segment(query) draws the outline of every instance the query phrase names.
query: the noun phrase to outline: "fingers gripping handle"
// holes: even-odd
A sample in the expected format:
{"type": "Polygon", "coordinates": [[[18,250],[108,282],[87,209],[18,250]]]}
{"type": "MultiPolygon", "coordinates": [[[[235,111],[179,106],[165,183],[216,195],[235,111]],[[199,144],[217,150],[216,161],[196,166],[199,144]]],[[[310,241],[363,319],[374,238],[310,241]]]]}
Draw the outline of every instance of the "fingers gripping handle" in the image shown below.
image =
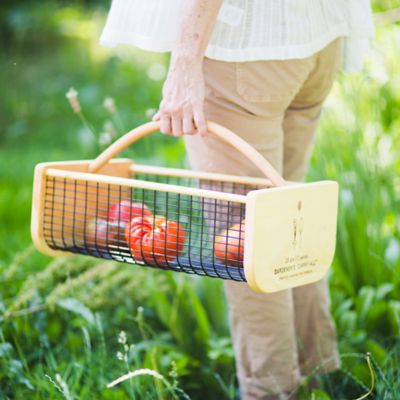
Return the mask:
{"type": "MultiPolygon", "coordinates": [[[[266,159],[249,144],[241,138],[228,129],[214,122],[207,122],[208,131],[234,147],[253,163],[271,181],[274,186],[285,186],[285,181],[266,159]]],[[[94,160],[89,164],[88,171],[92,173],[96,172],[110,160],[120,153],[123,150],[140,139],[160,130],[160,124],[157,120],[142,125],[130,131],[116,141],[111,145],[94,160]]]]}

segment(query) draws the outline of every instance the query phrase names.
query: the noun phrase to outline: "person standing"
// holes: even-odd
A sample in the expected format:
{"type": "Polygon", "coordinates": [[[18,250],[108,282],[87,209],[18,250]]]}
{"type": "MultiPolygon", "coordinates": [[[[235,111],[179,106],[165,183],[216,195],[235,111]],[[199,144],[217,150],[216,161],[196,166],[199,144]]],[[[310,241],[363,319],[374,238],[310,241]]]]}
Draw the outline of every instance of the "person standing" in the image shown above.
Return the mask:
{"type": "MultiPolygon", "coordinates": [[[[192,169],[238,175],[259,176],[259,171],[228,145],[207,133],[206,121],[211,120],[229,128],[252,145],[289,181],[304,181],[323,104],[329,93],[337,72],[342,68],[351,71],[359,69],[373,31],[371,7],[368,0],[169,0],[113,0],[100,41],[106,45],[129,44],[151,51],[171,51],[171,59],[159,109],[153,119],[160,121],[161,133],[183,137],[192,169]]],[[[322,280],[312,284],[272,294],[255,293],[245,284],[229,281],[224,283],[229,307],[230,323],[241,395],[244,400],[294,398],[301,377],[320,367],[325,373],[340,368],[335,329],[331,316],[327,280],[322,280]]]]}

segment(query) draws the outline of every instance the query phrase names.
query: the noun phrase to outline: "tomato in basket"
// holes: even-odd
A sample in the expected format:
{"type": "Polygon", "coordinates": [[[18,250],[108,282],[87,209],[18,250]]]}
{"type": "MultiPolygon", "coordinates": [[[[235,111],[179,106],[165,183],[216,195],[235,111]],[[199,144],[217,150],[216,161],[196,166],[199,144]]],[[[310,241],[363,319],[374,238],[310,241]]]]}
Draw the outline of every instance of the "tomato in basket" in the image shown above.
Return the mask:
{"type": "Polygon", "coordinates": [[[168,220],[162,216],[157,215],[155,216],[137,217],[132,219],[130,223],[126,228],[125,232],[125,236],[130,248],[131,253],[135,260],[158,265],[165,266],[176,258],[183,250],[185,238],[185,232],[182,226],[177,221],[168,220]]]}
{"type": "Polygon", "coordinates": [[[240,224],[236,224],[232,226],[227,230],[223,231],[222,233],[215,238],[214,247],[214,254],[216,258],[224,264],[228,266],[241,266],[243,262],[244,254],[244,244],[245,226],[244,221],[240,224]]]}
{"type": "Polygon", "coordinates": [[[135,202],[131,202],[127,200],[122,200],[121,202],[111,205],[108,214],[108,220],[113,221],[121,221],[127,223],[132,219],[136,217],[147,216],[151,216],[152,214],[148,207],[143,203],[135,202]]]}
{"type": "Polygon", "coordinates": [[[85,236],[85,244],[93,249],[99,248],[103,249],[107,248],[111,246],[122,246],[126,247],[126,244],[124,232],[126,227],[125,223],[116,221],[112,222],[106,221],[107,220],[92,218],[94,219],[90,219],[86,225],[85,236]]]}

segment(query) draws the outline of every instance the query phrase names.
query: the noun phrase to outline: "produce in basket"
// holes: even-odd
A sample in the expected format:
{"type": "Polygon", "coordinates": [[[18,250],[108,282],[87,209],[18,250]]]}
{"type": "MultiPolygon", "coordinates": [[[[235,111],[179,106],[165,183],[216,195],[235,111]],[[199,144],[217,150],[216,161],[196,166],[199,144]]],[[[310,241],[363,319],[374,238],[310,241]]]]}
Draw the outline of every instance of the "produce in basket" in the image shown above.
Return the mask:
{"type": "Polygon", "coordinates": [[[232,226],[227,230],[224,231],[219,235],[215,238],[214,247],[214,253],[215,257],[225,265],[230,266],[240,266],[243,264],[244,250],[244,246],[245,224],[243,220],[242,223],[239,223],[232,226]]]}
{"type": "Polygon", "coordinates": [[[136,261],[143,261],[151,265],[165,266],[179,256],[183,249],[185,238],[185,232],[182,226],[177,221],[167,220],[164,216],[155,215],[157,216],[137,217],[132,219],[130,223],[126,228],[125,233],[126,240],[129,244],[130,250],[132,255],[136,261]]]}
{"type": "Polygon", "coordinates": [[[108,221],[121,221],[127,223],[132,219],[136,217],[149,216],[153,215],[148,208],[144,203],[132,202],[127,200],[123,200],[118,203],[111,205],[108,214],[108,221]]]}
{"type": "Polygon", "coordinates": [[[126,226],[125,222],[121,222],[115,221],[111,222],[101,219],[92,218],[86,225],[85,240],[87,246],[94,250],[98,248],[104,250],[111,246],[127,247],[124,234],[126,226]]]}
{"type": "Polygon", "coordinates": [[[331,181],[304,183],[286,182],[265,158],[240,137],[226,128],[209,121],[206,128],[217,139],[230,144],[259,169],[263,177],[236,176],[196,171],[187,171],[137,164],[128,159],[113,158],[126,147],[160,129],[160,123],[155,121],[135,128],[115,142],[94,160],[41,163],[35,167],[31,230],[33,241],[40,251],[51,256],[62,255],[66,252],[81,253],[131,264],[135,262],[165,269],[245,282],[257,292],[271,293],[315,282],[324,276],[332,263],[336,243],[338,200],[338,183],[331,181]],[[170,221],[163,217],[151,216],[148,208],[141,204],[136,208],[135,202],[142,203],[145,198],[153,213],[162,208],[167,216],[176,220],[170,221]],[[302,256],[301,271],[297,271],[290,261],[294,251],[302,256]],[[250,240],[244,239],[243,218],[246,214],[246,237],[262,238],[266,240],[250,240]],[[299,236],[299,220],[307,229],[307,235],[299,236]],[[125,220],[124,239],[121,233],[123,226],[113,223],[125,220]],[[271,258],[271,251],[277,247],[279,251],[271,258]],[[244,240],[249,257],[244,257],[244,240]],[[131,179],[135,177],[143,175],[143,179],[131,179]],[[95,216],[99,221],[88,221],[95,216]],[[201,185],[193,187],[198,181],[201,185]]]}

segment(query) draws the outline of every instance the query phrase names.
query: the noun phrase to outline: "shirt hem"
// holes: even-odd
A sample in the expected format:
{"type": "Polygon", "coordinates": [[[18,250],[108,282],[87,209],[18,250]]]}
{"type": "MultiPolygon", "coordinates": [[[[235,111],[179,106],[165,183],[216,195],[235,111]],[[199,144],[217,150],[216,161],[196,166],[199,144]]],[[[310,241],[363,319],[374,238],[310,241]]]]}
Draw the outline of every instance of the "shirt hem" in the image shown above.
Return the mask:
{"type": "Polygon", "coordinates": [[[245,49],[227,49],[214,45],[209,45],[206,50],[205,56],[211,59],[230,62],[245,62],[250,61],[273,60],[302,59],[310,56],[323,48],[332,41],[339,37],[349,36],[349,30],[347,24],[341,24],[330,29],[328,33],[321,37],[307,44],[295,45],[280,47],[264,47],[245,49]]]}
{"type": "Polygon", "coordinates": [[[164,53],[172,50],[175,41],[160,41],[156,44],[155,38],[150,36],[139,35],[135,33],[113,30],[105,28],[99,40],[100,44],[104,46],[113,48],[120,44],[129,45],[148,51],[164,53]]]}
{"type": "MultiPolygon", "coordinates": [[[[211,59],[230,62],[240,62],[264,60],[279,60],[305,58],[320,50],[337,37],[349,35],[349,30],[347,24],[340,24],[330,29],[328,33],[310,43],[306,44],[277,47],[264,47],[244,49],[227,49],[217,45],[209,44],[205,52],[205,56],[211,59]]],[[[174,41],[158,41],[156,44],[155,37],[139,35],[133,32],[129,33],[105,28],[99,40],[101,45],[108,47],[115,47],[120,44],[130,45],[146,51],[165,53],[171,51],[174,45],[174,41]]]]}

